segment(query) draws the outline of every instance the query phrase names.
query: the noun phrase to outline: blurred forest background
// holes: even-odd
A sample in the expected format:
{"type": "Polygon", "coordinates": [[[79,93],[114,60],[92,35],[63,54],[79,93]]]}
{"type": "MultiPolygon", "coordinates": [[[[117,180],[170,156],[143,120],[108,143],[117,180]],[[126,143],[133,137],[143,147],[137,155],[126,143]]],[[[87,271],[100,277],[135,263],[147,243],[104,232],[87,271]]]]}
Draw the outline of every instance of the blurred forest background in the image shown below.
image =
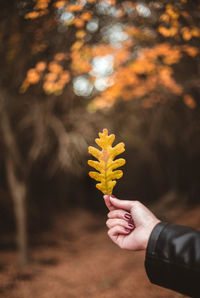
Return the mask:
{"type": "MultiPolygon", "coordinates": [[[[68,226],[73,230],[72,220],[76,222],[79,232],[75,229],[73,238],[84,237],[80,231],[83,224],[89,221],[84,235],[100,235],[99,244],[106,233],[105,224],[106,209],[101,194],[95,187],[95,183],[88,175],[88,146],[93,145],[99,131],[105,128],[116,135],[116,142],[124,141],[126,150],[123,156],[127,162],[123,169],[124,175],[114,189],[114,194],[123,199],[136,199],[150,206],[151,204],[167,219],[175,205],[198,209],[200,190],[200,105],[199,101],[200,89],[200,5],[198,1],[177,0],[173,1],[157,0],[153,1],[81,0],[8,0],[1,3],[0,16],[0,153],[0,260],[0,274],[5,278],[1,292],[11,291],[10,297],[31,297],[29,292],[22,291],[14,296],[15,284],[11,277],[8,264],[16,264],[26,265],[41,248],[41,242],[45,247],[57,240],[48,239],[48,232],[53,230],[54,236],[65,235],[66,241],[65,253],[70,253],[70,233],[62,230],[68,226]]],[[[75,294],[63,292],[64,297],[124,297],[126,293],[109,295],[93,292],[75,294]]],[[[113,286],[107,280],[103,285],[103,290],[113,286]]],[[[153,292],[152,296],[140,293],[138,297],[156,297],[153,292]]],[[[30,272],[22,276],[26,281],[31,277],[30,272]]],[[[120,254],[110,243],[110,250],[120,254]]],[[[84,249],[90,238],[85,236],[84,249]]],[[[79,244],[74,243],[74,252],[79,244]]],[[[176,297],[170,296],[168,291],[165,297],[176,297]]],[[[56,254],[56,247],[51,253],[56,254]]],[[[175,219],[175,212],[171,218],[175,219]]]]}

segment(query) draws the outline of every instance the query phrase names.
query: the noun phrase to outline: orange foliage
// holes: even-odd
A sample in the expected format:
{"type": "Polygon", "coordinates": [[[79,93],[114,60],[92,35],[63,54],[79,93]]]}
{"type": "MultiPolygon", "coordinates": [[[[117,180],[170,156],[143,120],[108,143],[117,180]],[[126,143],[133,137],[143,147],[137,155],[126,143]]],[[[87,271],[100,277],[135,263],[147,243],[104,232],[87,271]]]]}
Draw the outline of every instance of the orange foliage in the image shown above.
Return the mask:
{"type": "Polygon", "coordinates": [[[68,83],[70,80],[70,75],[69,71],[63,71],[60,76],[60,81],[62,81],[64,83],[68,83]]]}
{"type": "Polygon", "coordinates": [[[184,102],[189,108],[194,109],[196,107],[196,103],[192,96],[188,94],[185,94],[183,98],[184,102]]]}
{"type": "Polygon", "coordinates": [[[175,64],[179,62],[182,56],[182,54],[178,48],[174,48],[173,51],[169,51],[169,54],[163,57],[163,60],[164,64],[170,65],[175,64]]]}
{"type": "Polygon", "coordinates": [[[46,0],[38,0],[34,8],[34,9],[38,10],[42,10],[47,8],[50,1],[46,0]]]}
{"type": "Polygon", "coordinates": [[[124,49],[123,52],[120,48],[120,50],[116,51],[118,50],[115,51],[114,56],[115,60],[114,61],[114,66],[117,67],[121,65],[131,58],[130,50],[128,49],[124,49]]]}
{"type": "Polygon", "coordinates": [[[56,62],[54,61],[53,61],[49,63],[48,68],[51,72],[58,74],[62,72],[63,71],[63,67],[56,62]]]}
{"type": "Polygon", "coordinates": [[[83,42],[79,40],[75,42],[71,47],[71,51],[76,51],[80,49],[82,47],[83,43],[83,42]]]}
{"type": "MultiPolygon", "coordinates": [[[[190,17],[189,13],[187,11],[183,11],[171,4],[167,4],[169,5],[166,5],[165,11],[160,17],[160,21],[166,24],[166,26],[162,25],[158,25],[158,32],[164,36],[167,37],[179,37],[181,36],[185,41],[189,41],[192,37],[200,37],[200,29],[196,27],[190,26],[192,27],[186,26],[182,27],[180,21],[180,15],[188,20],[190,17]]],[[[185,2],[187,1],[183,1],[181,2],[185,2]]]]}
{"type": "Polygon", "coordinates": [[[194,57],[199,53],[199,49],[195,47],[187,45],[183,45],[185,46],[182,46],[183,51],[185,51],[189,56],[194,57]]]}
{"type": "Polygon", "coordinates": [[[115,50],[113,47],[113,46],[106,44],[98,44],[100,45],[93,46],[91,49],[92,53],[91,53],[93,57],[98,56],[104,56],[109,54],[113,54],[115,50]]]}
{"type": "Polygon", "coordinates": [[[200,37],[200,29],[196,27],[193,27],[191,31],[192,35],[195,37],[200,37]]]}
{"type": "Polygon", "coordinates": [[[68,5],[67,7],[67,11],[72,12],[77,12],[78,10],[78,12],[82,10],[83,8],[83,6],[79,4],[76,4],[72,5],[68,5]]]}
{"type": "Polygon", "coordinates": [[[73,24],[78,28],[82,28],[85,24],[85,22],[81,19],[77,17],[73,20],[73,24]]]}
{"type": "Polygon", "coordinates": [[[70,55],[71,61],[71,69],[74,74],[88,73],[91,69],[92,68],[90,64],[91,52],[91,48],[87,47],[84,47],[80,50],[82,51],[72,51],[70,55]]]}
{"type": "Polygon", "coordinates": [[[33,9],[34,10],[30,12],[25,15],[25,18],[28,19],[34,19],[42,16],[47,14],[48,12],[48,7],[50,0],[36,0],[36,3],[33,9]]]}
{"type": "Polygon", "coordinates": [[[33,85],[38,83],[41,77],[41,75],[40,70],[39,70],[35,68],[32,68],[28,70],[27,73],[26,77],[20,88],[20,92],[23,93],[25,92],[30,85],[33,85]]]}
{"type": "Polygon", "coordinates": [[[92,12],[90,11],[85,11],[87,12],[83,12],[80,17],[83,21],[89,21],[90,20],[92,16],[92,12]]]}
{"type": "Polygon", "coordinates": [[[58,53],[54,56],[54,60],[59,61],[61,61],[65,59],[69,59],[68,58],[67,54],[63,53],[58,53]]]}
{"type": "Polygon", "coordinates": [[[163,26],[159,26],[158,28],[158,32],[164,36],[167,37],[172,37],[176,36],[178,32],[178,28],[175,27],[167,28],[163,26]]]}
{"type": "MultiPolygon", "coordinates": [[[[97,44],[87,45],[87,39],[88,35],[85,26],[92,16],[91,4],[89,11],[84,4],[98,2],[97,0],[90,0],[86,1],[82,0],[76,1],[76,4],[71,4],[66,0],[59,0],[54,2],[53,6],[57,9],[63,7],[63,11],[73,12],[74,17],[64,25],[74,25],[75,35],[76,38],[69,51],[71,53],[57,53],[48,65],[43,61],[38,62],[35,67],[29,70],[21,88],[25,91],[32,84],[36,84],[39,80],[43,80],[43,87],[46,93],[59,95],[72,76],[83,74],[88,74],[91,83],[95,84],[96,77],[89,72],[92,70],[92,62],[93,58],[109,55],[113,57],[112,73],[106,77],[106,80],[111,82],[94,100],[90,106],[99,108],[110,107],[115,103],[118,98],[129,100],[133,98],[140,98],[144,107],[150,108],[154,104],[165,100],[160,98],[160,93],[171,93],[177,95],[181,95],[186,105],[191,108],[195,107],[196,103],[192,97],[188,94],[184,95],[183,87],[176,82],[173,76],[173,70],[172,66],[180,62],[181,59],[187,55],[191,57],[196,57],[199,52],[197,47],[188,45],[183,43],[200,37],[200,29],[194,23],[190,21],[190,13],[173,4],[165,4],[163,13],[160,15],[157,30],[163,37],[172,39],[178,43],[178,45],[171,45],[167,42],[160,43],[155,44],[151,39],[156,40],[156,33],[150,29],[145,34],[145,30],[139,26],[127,25],[123,28],[123,32],[127,35],[127,39],[120,42],[120,46],[113,45],[107,41],[97,44]],[[69,60],[69,69],[64,70],[64,60],[69,60]],[[186,22],[183,26],[180,20],[184,18],[186,22]],[[146,46],[140,44],[147,41],[146,46]]],[[[26,18],[34,19],[47,13],[47,11],[50,0],[37,0],[32,12],[26,14],[26,18]]],[[[123,1],[123,5],[117,4],[116,8],[118,20],[122,16],[126,15],[126,10],[131,10],[135,11],[137,4],[132,1],[123,1]]],[[[34,52],[36,53],[45,48],[46,44],[39,43],[43,38],[42,33],[38,30],[34,52]]],[[[105,2],[110,5],[116,5],[116,0],[100,0],[99,2],[105,2]]],[[[45,30],[49,31],[53,23],[49,23],[45,30]]],[[[187,0],[181,0],[183,4],[187,0]]]]}
{"type": "Polygon", "coordinates": [[[56,8],[60,8],[65,6],[67,3],[67,1],[65,0],[60,0],[62,1],[57,1],[54,3],[54,7],[56,8]]]}
{"type": "MultiPolygon", "coordinates": [[[[130,57],[127,53],[127,47],[122,47],[118,50],[115,50],[116,53],[112,56],[117,60],[117,64],[114,59],[115,73],[110,76],[114,82],[112,86],[107,88],[103,93],[94,100],[94,104],[98,107],[108,107],[115,102],[117,98],[121,98],[125,100],[129,100],[135,98],[141,98],[147,96],[152,92],[158,91],[163,89],[179,96],[183,91],[182,87],[176,83],[173,77],[173,71],[171,67],[167,66],[178,63],[182,56],[181,48],[175,46],[171,46],[167,43],[157,45],[152,48],[145,48],[140,51],[140,56],[133,61],[132,61],[127,65],[122,66],[130,57]],[[141,78],[140,76],[144,75],[147,77],[141,78]],[[119,57],[122,57],[120,62],[119,57]]],[[[158,95],[156,100],[144,104],[151,106],[154,101],[154,103],[158,101],[158,95]]],[[[104,53],[105,55],[105,48],[104,53]]]]}
{"type": "Polygon", "coordinates": [[[50,72],[46,74],[45,77],[45,81],[52,82],[56,81],[58,77],[58,74],[51,72],[50,72]]]}
{"type": "Polygon", "coordinates": [[[161,68],[159,72],[159,77],[160,83],[168,89],[173,93],[177,95],[180,95],[182,93],[183,89],[180,85],[176,83],[174,79],[172,78],[172,74],[173,72],[171,68],[165,66],[161,68]]]}
{"type": "Polygon", "coordinates": [[[140,75],[141,74],[146,74],[150,73],[155,69],[155,65],[151,60],[144,56],[143,56],[141,57],[140,57],[134,61],[129,65],[129,69],[131,69],[133,73],[140,75]]]}
{"type": "Polygon", "coordinates": [[[35,67],[38,72],[43,72],[46,68],[46,62],[40,61],[42,62],[38,62],[35,67]]]}
{"type": "Polygon", "coordinates": [[[182,35],[183,39],[187,41],[191,39],[192,37],[192,31],[187,27],[183,27],[181,30],[182,35]]]}
{"type": "Polygon", "coordinates": [[[40,12],[36,11],[33,11],[28,13],[25,15],[26,20],[27,19],[34,19],[39,17],[40,16],[40,12]]]}
{"type": "Polygon", "coordinates": [[[84,30],[78,30],[76,33],[76,38],[81,39],[85,37],[86,33],[86,31],[84,30]]]}
{"type": "Polygon", "coordinates": [[[97,109],[96,108],[100,109],[112,107],[113,106],[115,102],[115,98],[98,97],[97,97],[96,97],[93,102],[94,106],[93,105],[93,110],[97,109]]]}
{"type": "Polygon", "coordinates": [[[36,69],[32,68],[34,69],[30,69],[27,73],[27,80],[29,84],[34,84],[38,83],[38,82],[40,78],[40,76],[36,69]]]}
{"type": "Polygon", "coordinates": [[[47,43],[45,42],[41,43],[36,43],[32,45],[32,54],[36,54],[40,52],[43,52],[47,47],[47,43]]]}
{"type": "Polygon", "coordinates": [[[63,89],[65,86],[70,80],[70,73],[67,71],[63,71],[60,73],[50,72],[45,75],[44,80],[43,87],[44,91],[48,94],[54,93],[55,95],[59,95],[62,93],[63,89]]]}

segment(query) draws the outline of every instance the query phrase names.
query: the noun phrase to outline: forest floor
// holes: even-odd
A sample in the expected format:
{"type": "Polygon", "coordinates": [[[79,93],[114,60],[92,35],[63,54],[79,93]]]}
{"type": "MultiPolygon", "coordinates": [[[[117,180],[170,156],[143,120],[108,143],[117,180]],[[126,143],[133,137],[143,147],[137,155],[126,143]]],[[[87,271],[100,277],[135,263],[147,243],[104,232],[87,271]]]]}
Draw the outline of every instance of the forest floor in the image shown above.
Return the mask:
{"type": "MultiPolygon", "coordinates": [[[[97,298],[148,298],[175,298],[184,296],[171,291],[151,284],[146,276],[144,265],[144,252],[133,252],[121,250],[111,242],[107,235],[107,230],[105,226],[106,215],[103,217],[84,210],[78,210],[72,212],[66,216],[66,214],[60,215],[53,229],[47,233],[38,235],[38,239],[35,239],[35,244],[31,249],[32,261],[31,265],[21,269],[17,266],[17,256],[15,251],[11,250],[0,251],[0,298],[84,298],[88,297],[97,298]]],[[[153,209],[163,220],[167,219],[174,222],[198,228],[200,228],[200,206],[196,206],[189,209],[184,206],[177,205],[167,200],[159,202],[153,209]]]]}

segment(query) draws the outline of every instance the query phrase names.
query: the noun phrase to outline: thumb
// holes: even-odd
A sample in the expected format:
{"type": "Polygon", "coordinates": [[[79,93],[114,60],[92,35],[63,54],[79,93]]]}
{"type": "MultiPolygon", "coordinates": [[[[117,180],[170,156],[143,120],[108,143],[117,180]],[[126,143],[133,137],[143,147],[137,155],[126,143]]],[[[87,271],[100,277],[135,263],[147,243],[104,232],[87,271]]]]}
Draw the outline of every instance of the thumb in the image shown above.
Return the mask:
{"type": "Polygon", "coordinates": [[[110,201],[112,205],[116,208],[118,208],[123,209],[128,211],[133,207],[133,203],[132,201],[124,200],[120,200],[111,195],[110,197],[110,201]]]}
{"type": "Polygon", "coordinates": [[[116,209],[112,204],[110,200],[110,197],[112,196],[108,195],[104,195],[103,197],[105,201],[105,203],[108,209],[111,211],[116,209]]]}

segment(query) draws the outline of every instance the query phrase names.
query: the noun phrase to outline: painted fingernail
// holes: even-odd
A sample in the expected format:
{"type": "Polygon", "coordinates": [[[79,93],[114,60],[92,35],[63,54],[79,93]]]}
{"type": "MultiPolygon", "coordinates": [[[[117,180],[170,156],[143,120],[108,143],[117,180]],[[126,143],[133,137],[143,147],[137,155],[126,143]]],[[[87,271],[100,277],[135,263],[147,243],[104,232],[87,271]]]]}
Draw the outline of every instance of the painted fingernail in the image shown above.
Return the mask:
{"type": "Polygon", "coordinates": [[[129,220],[132,218],[130,214],[129,213],[125,213],[124,217],[129,220]]]}
{"type": "Polygon", "coordinates": [[[128,227],[129,225],[132,229],[134,226],[134,225],[130,223],[128,223],[128,227]]]}
{"type": "Polygon", "coordinates": [[[113,195],[110,195],[111,198],[117,198],[113,195]]]}

